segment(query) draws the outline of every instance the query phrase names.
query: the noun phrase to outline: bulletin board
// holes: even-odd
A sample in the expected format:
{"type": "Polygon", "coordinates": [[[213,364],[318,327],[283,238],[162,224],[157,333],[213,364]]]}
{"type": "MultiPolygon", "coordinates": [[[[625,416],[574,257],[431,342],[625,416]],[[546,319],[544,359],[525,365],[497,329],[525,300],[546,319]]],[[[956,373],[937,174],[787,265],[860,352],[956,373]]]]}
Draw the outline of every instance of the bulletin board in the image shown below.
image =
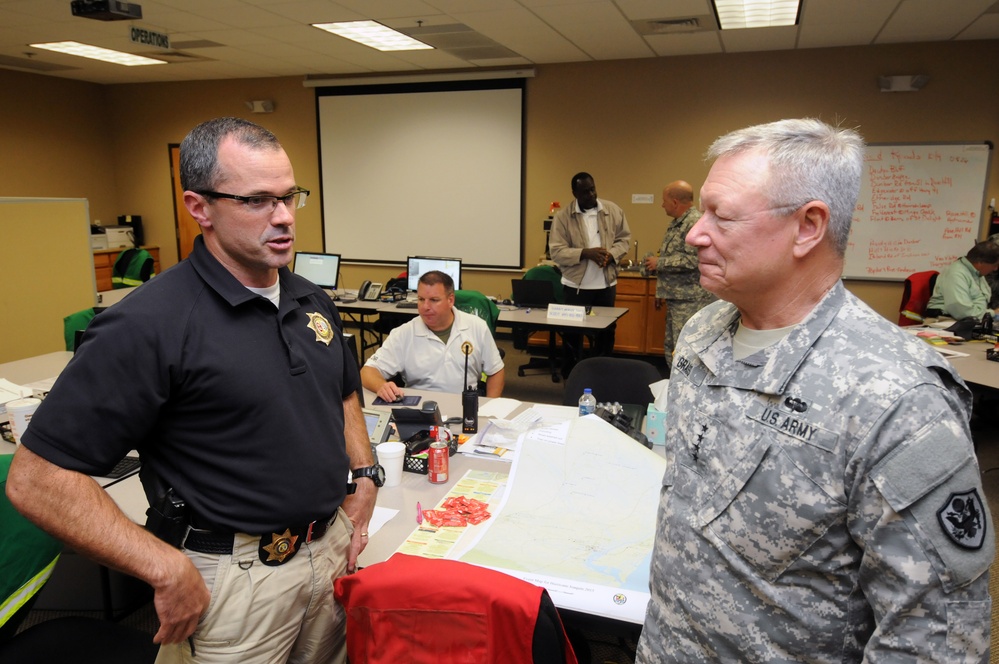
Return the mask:
{"type": "Polygon", "coordinates": [[[62,317],[96,305],[96,286],[90,238],[89,206],[87,199],[15,198],[0,198],[0,298],[0,319],[2,323],[0,334],[0,363],[16,360],[65,349],[62,317]]]}
{"type": "Polygon", "coordinates": [[[891,144],[867,146],[860,193],[853,218],[843,278],[901,281],[914,272],[940,269],[967,253],[981,235],[992,147],[990,142],[970,144],[891,144]]]}

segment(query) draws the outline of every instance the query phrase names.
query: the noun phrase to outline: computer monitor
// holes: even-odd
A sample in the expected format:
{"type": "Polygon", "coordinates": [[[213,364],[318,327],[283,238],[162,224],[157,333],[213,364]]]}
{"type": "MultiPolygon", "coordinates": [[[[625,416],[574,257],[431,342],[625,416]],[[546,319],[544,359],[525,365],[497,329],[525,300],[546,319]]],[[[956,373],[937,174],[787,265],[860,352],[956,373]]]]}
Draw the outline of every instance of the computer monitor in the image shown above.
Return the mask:
{"type": "Polygon", "coordinates": [[[452,258],[417,256],[409,256],[407,263],[407,289],[416,292],[419,279],[424,273],[435,270],[448,274],[454,282],[455,289],[459,289],[461,285],[460,279],[461,275],[461,259],[452,258]]]}
{"type": "Polygon", "coordinates": [[[294,273],[307,279],[321,288],[335,290],[338,282],[340,258],[339,254],[296,252],[294,264],[294,273]]]}

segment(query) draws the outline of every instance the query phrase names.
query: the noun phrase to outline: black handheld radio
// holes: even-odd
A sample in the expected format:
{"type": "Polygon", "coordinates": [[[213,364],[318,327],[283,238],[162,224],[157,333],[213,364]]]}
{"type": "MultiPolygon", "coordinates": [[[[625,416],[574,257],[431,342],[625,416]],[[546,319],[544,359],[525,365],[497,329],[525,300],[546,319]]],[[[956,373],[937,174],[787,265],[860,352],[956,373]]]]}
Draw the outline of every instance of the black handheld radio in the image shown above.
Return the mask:
{"type": "MultiPolygon", "coordinates": [[[[478,420],[478,394],[477,385],[466,385],[462,393],[462,433],[476,433],[478,420]]],[[[465,356],[465,381],[468,381],[468,363],[469,357],[473,350],[473,345],[467,341],[462,344],[461,349],[465,356]]]]}

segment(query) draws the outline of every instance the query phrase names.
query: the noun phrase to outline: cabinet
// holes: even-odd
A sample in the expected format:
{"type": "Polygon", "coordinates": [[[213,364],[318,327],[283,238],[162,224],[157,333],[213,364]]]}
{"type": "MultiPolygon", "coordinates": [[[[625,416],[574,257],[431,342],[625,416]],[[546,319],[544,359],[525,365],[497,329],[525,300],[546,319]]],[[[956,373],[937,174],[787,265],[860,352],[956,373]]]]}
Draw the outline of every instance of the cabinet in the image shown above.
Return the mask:
{"type": "Polygon", "coordinates": [[[615,339],[615,352],[654,355],[664,355],[664,343],[666,307],[665,303],[656,309],[656,279],[625,272],[618,275],[615,306],[628,308],[629,312],[618,321],[615,339]]]}
{"type": "Polygon", "coordinates": [[[665,354],[664,341],[666,326],[666,304],[664,300],[656,309],[655,292],[655,284],[654,280],[651,284],[651,290],[646,319],[646,338],[645,346],[647,354],[661,355],[665,354]]]}
{"type": "Polygon", "coordinates": [[[647,295],[647,287],[650,280],[643,278],[628,278],[619,276],[617,284],[615,306],[628,308],[629,312],[619,319],[616,326],[614,352],[641,354],[645,353],[646,337],[646,321],[650,304],[647,295]]]}
{"type": "MultiPolygon", "coordinates": [[[[113,288],[112,281],[112,271],[114,264],[121,252],[126,249],[116,248],[115,249],[97,250],[93,250],[93,258],[97,292],[110,290],[113,288]]],[[[150,253],[154,260],[154,275],[161,272],[158,246],[144,246],[143,248],[150,253]]]]}

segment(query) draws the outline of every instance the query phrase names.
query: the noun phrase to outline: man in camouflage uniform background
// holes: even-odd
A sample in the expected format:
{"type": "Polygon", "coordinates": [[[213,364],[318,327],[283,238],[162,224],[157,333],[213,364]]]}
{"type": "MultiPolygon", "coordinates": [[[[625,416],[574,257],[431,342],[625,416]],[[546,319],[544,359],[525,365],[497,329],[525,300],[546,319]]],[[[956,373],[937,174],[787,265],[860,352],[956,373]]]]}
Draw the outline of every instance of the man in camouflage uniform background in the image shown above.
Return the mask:
{"type": "Polygon", "coordinates": [[[667,228],[658,256],[646,256],[641,267],[642,276],[657,275],[656,299],[657,310],[664,301],[667,307],[664,346],[666,360],[671,366],[676,342],[683,326],[693,314],[717,298],[700,287],[697,257],[697,249],[685,243],[687,233],[700,217],[700,213],[693,205],[693,190],[690,184],[679,179],[663,188],[661,208],[674,219],[667,228]]]}
{"type": "MultiPolygon", "coordinates": [[[[999,273],[995,272],[986,275],[986,279],[991,289],[991,296],[989,300],[989,307],[993,309],[999,308],[999,273]]],[[[988,239],[995,244],[999,245],[999,233],[991,235],[988,239]]]]}
{"type": "Polygon", "coordinates": [[[667,456],[650,578],[652,596],[638,648],[637,662],[988,662],[991,605],[987,574],[996,546],[969,430],[970,392],[948,363],[927,344],[903,332],[846,291],[839,278],[863,166],[863,140],[853,131],[833,128],[817,120],[786,120],[741,130],[718,139],[708,152],[716,160],[700,192],[703,214],[686,239],[698,248],[701,284],[724,300],[707,306],[688,322],[678,343],[669,390],[667,456]]]}

